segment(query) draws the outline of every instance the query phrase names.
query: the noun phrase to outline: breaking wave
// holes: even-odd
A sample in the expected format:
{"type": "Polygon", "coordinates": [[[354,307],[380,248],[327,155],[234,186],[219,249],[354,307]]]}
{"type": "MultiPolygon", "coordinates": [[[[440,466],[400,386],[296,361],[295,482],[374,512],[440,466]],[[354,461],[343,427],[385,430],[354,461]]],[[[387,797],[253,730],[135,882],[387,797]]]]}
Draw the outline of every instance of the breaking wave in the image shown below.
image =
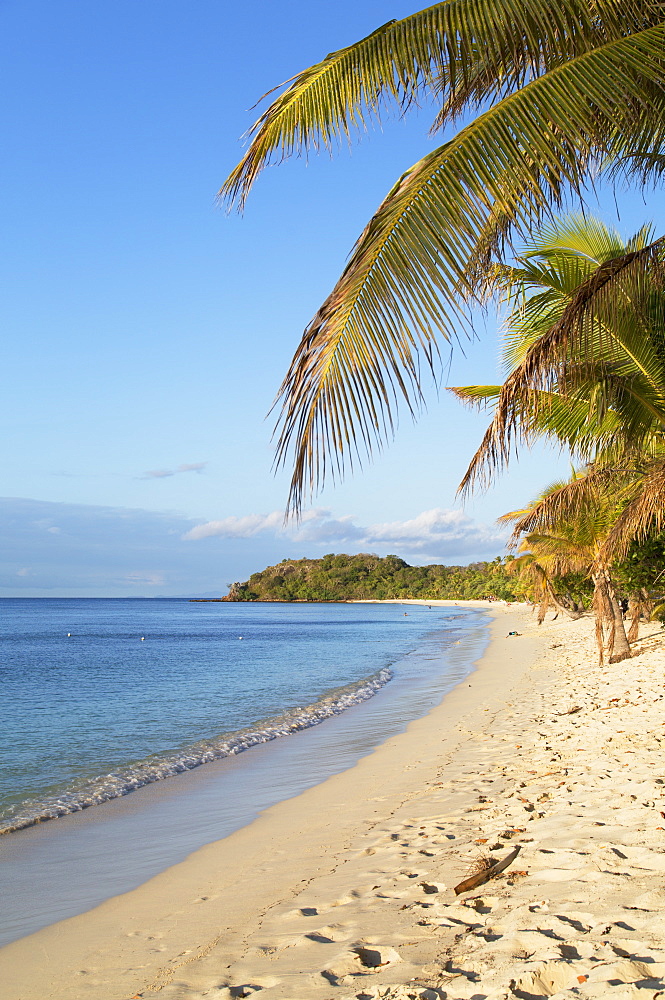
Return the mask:
{"type": "Polygon", "coordinates": [[[20,804],[13,815],[0,820],[0,834],[6,834],[91,807],[128,794],[144,786],[198,767],[208,762],[236,755],[254,746],[310,728],[370,698],[392,678],[392,670],[384,668],[362,680],[334,690],[313,704],[288,710],[280,715],[250,727],[197,743],[164,756],[154,756],[129,766],[121,772],[106,774],[83,785],[40,800],[28,800],[20,804]]]}

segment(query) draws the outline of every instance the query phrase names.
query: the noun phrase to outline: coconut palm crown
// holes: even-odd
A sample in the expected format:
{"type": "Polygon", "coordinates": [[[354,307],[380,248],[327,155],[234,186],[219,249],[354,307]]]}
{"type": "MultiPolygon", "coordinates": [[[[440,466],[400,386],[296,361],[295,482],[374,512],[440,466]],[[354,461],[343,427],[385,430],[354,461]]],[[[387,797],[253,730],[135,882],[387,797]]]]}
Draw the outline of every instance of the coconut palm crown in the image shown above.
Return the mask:
{"type": "Polygon", "coordinates": [[[599,220],[571,215],[543,227],[511,266],[495,267],[493,278],[508,305],[503,346],[503,366],[507,377],[502,385],[457,387],[451,390],[467,405],[493,408],[493,418],[461,484],[462,493],[491,480],[523,442],[528,445],[538,436],[556,440],[577,459],[608,470],[612,466],[628,467],[662,454],[665,443],[665,241],[645,227],[626,242],[599,220]]]}
{"type": "Polygon", "coordinates": [[[297,511],[308,488],[320,488],[327,473],[341,474],[355,456],[368,454],[392,434],[398,401],[416,410],[422,397],[420,365],[435,366],[438,340],[456,335],[469,304],[482,294],[488,262],[499,259],[516,234],[522,236],[570,195],[582,200],[585,186],[601,169],[645,181],[658,178],[664,166],[665,82],[665,17],[660,2],[641,0],[447,0],[399,21],[390,21],[359,42],[331,54],[285,83],[249,132],[249,147],[219,194],[241,206],[261,170],[270,163],[318,149],[331,151],[393,107],[399,111],[429,98],[437,103],[433,131],[447,133],[444,141],[399,177],[358,239],[339,281],[306,329],[282,385],[277,462],[295,458],[289,505],[297,511]]]}
{"type": "Polygon", "coordinates": [[[452,389],[467,404],[493,407],[494,416],[462,482],[463,491],[491,478],[508,463],[515,447],[541,436],[558,442],[586,465],[567,483],[546,494],[519,518],[519,531],[532,537],[549,531],[552,523],[581,525],[603,498],[602,513],[607,522],[596,559],[603,572],[618,558],[625,556],[631,543],[663,530],[665,523],[665,281],[663,275],[664,242],[643,228],[626,244],[611,230],[593,218],[569,217],[545,227],[511,266],[496,268],[496,277],[509,304],[504,345],[505,383],[495,386],[469,386],[452,389]]]}

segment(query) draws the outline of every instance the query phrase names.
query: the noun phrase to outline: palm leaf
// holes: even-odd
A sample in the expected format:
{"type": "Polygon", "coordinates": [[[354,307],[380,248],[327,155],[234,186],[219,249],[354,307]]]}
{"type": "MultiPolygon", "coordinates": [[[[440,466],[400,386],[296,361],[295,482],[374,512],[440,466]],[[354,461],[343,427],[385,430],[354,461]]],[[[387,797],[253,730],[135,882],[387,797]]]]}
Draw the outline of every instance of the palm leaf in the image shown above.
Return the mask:
{"type": "Polygon", "coordinates": [[[607,540],[602,553],[607,560],[624,557],[634,539],[643,540],[653,531],[660,532],[665,525],[665,460],[662,455],[636,469],[629,484],[625,489],[626,503],[607,540]]]}
{"type": "Polygon", "coordinates": [[[588,573],[593,562],[593,556],[591,547],[582,545],[574,538],[553,534],[543,534],[531,533],[524,538],[520,545],[528,549],[543,565],[550,576],[558,577],[577,572],[588,573]]]}
{"type": "Polygon", "coordinates": [[[466,268],[477,252],[477,241],[486,236],[488,220],[499,213],[521,231],[562,201],[566,187],[579,194],[595,154],[612,148],[607,136],[641,133],[641,117],[635,109],[641,103],[645,114],[650,110],[653,88],[665,85],[665,64],[662,59],[665,25],[660,25],[583,54],[535,80],[482,115],[450,141],[420,161],[400,179],[363,233],[336,288],[308,327],[279,393],[283,402],[277,460],[282,463],[292,446],[296,458],[289,503],[299,509],[307,482],[315,489],[322,485],[327,462],[321,453],[332,444],[337,450],[335,465],[341,472],[353,451],[362,456],[385,439],[383,429],[394,426],[394,405],[398,397],[419,399],[422,391],[414,355],[423,347],[430,362],[436,333],[451,337],[459,330],[460,312],[455,302],[475,293],[466,268]],[[371,393],[371,399],[359,400],[358,388],[362,383],[371,393]]]}
{"type": "Polygon", "coordinates": [[[334,52],[278,87],[286,87],[249,130],[250,148],[220,190],[220,197],[243,204],[256,177],[270,162],[315,149],[333,149],[356,129],[365,129],[370,121],[378,119],[385,104],[394,102],[401,110],[428,89],[440,96],[449,117],[459,113],[469,102],[477,105],[522,85],[529,79],[603,41],[658,22],[663,16],[657,3],[616,3],[611,0],[544,0],[527,4],[514,0],[451,0],[436,4],[403,20],[392,20],[359,42],[334,52]]]}
{"type": "Polygon", "coordinates": [[[502,385],[472,385],[474,386],[448,387],[448,391],[454,395],[465,405],[478,409],[486,408],[494,403],[501,393],[502,385]]]}
{"type": "MultiPolygon", "coordinates": [[[[505,466],[516,441],[527,439],[534,426],[522,426],[523,414],[537,411],[540,393],[569,391],[577,384],[580,396],[596,381],[596,394],[602,383],[593,367],[595,357],[607,367],[602,376],[609,384],[614,373],[620,375],[626,367],[641,380],[623,380],[623,392],[642,404],[656,422],[665,427],[665,374],[662,355],[657,351],[653,337],[645,336],[645,330],[662,324],[665,317],[662,295],[654,297],[654,290],[663,280],[665,237],[647,245],[601,264],[578,288],[555,322],[540,336],[532,340],[521,362],[508,377],[498,399],[493,420],[460,485],[460,492],[466,492],[479,482],[488,481],[494,471],[505,466]],[[573,369],[568,361],[571,357],[591,360],[573,369]]],[[[545,323],[553,314],[542,309],[542,302],[536,302],[533,313],[541,312],[545,323]]]]}
{"type": "MultiPolygon", "coordinates": [[[[577,259],[588,266],[589,272],[593,271],[604,262],[620,256],[626,251],[623,241],[617,232],[595,218],[579,214],[572,214],[554,222],[543,225],[530,241],[530,248],[521,255],[522,261],[529,262],[535,257],[553,258],[559,263],[563,257],[577,259]]],[[[644,238],[645,228],[634,238],[643,244],[652,241],[644,238]]]]}
{"type": "Polygon", "coordinates": [[[504,515],[497,520],[502,523],[514,523],[510,544],[515,546],[523,535],[545,535],[557,530],[565,529],[567,525],[574,525],[578,545],[580,540],[580,524],[587,520],[589,525],[588,536],[607,534],[623,500],[623,492],[626,488],[626,470],[607,467],[592,467],[583,474],[578,474],[569,482],[556,484],[542,494],[540,498],[527,508],[504,515]],[[603,518],[605,531],[601,533],[596,522],[598,517],[603,518]]]}

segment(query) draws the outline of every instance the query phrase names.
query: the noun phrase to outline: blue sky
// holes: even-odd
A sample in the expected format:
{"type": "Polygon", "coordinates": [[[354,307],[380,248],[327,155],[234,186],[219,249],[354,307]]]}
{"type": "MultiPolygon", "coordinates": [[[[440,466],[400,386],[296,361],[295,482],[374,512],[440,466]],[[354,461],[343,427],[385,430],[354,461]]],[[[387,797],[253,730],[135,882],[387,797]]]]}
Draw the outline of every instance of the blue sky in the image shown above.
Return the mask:
{"type": "MultiPolygon", "coordinates": [[[[215,193],[243,150],[239,138],[254,118],[248,109],[262,93],[329,52],[414,9],[402,3],[355,2],[230,5],[208,0],[118,0],[114,3],[4,1],[0,6],[3,158],[0,322],[3,328],[0,404],[3,482],[0,595],[129,595],[215,593],[276,559],[338,551],[395,552],[411,561],[465,562],[498,554],[503,546],[493,520],[506,510],[519,506],[569,465],[550,451],[527,456],[489,492],[460,509],[454,491],[485,426],[484,417],[465,411],[446,393],[430,392],[428,411],[416,425],[404,417],[395,442],[361,473],[322,493],[300,528],[281,525],[289,475],[272,475],[271,422],[265,417],[303,328],[333,285],[357,234],[396,177],[429,148],[427,114],[390,122],[338,157],[289,162],[262,175],[243,216],[227,215],[215,205],[215,193]]],[[[496,321],[490,316],[473,343],[454,351],[446,384],[495,381],[497,373],[496,321]]],[[[620,229],[627,234],[647,219],[662,222],[662,194],[622,195],[620,229]]],[[[615,200],[605,196],[599,212],[616,223],[615,200]]]]}

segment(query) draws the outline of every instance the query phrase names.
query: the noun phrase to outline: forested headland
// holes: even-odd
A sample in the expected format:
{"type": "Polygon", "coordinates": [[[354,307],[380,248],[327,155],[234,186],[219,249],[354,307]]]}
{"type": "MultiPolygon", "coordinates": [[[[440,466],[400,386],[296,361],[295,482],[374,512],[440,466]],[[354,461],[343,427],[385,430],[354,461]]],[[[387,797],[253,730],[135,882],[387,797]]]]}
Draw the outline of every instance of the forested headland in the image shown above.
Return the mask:
{"type": "MultiPolygon", "coordinates": [[[[470,600],[491,597],[503,600],[544,602],[554,610],[580,611],[592,606],[593,582],[585,571],[546,577],[544,589],[542,569],[529,558],[509,555],[463,565],[438,565],[412,566],[396,555],[381,556],[363,553],[353,555],[328,554],[321,558],[286,559],[251,575],[247,581],[233,583],[224,601],[240,602],[259,601],[313,601],[382,600],[391,599],[470,600]]],[[[659,619],[665,612],[662,595],[665,570],[665,535],[661,535],[648,542],[633,546],[627,556],[614,568],[618,595],[628,598],[639,592],[657,607],[659,619]]]]}
{"type": "Polygon", "coordinates": [[[439,599],[477,599],[489,596],[507,600],[524,600],[527,590],[523,580],[510,572],[511,557],[498,558],[491,562],[477,562],[464,566],[431,565],[414,567],[395,555],[381,557],[371,554],[330,554],[318,559],[287,559],[252,575],[246,582],[233,584],[226,601],[339,601],[363,599],[395,599],[402,598],[439,599]]]}

